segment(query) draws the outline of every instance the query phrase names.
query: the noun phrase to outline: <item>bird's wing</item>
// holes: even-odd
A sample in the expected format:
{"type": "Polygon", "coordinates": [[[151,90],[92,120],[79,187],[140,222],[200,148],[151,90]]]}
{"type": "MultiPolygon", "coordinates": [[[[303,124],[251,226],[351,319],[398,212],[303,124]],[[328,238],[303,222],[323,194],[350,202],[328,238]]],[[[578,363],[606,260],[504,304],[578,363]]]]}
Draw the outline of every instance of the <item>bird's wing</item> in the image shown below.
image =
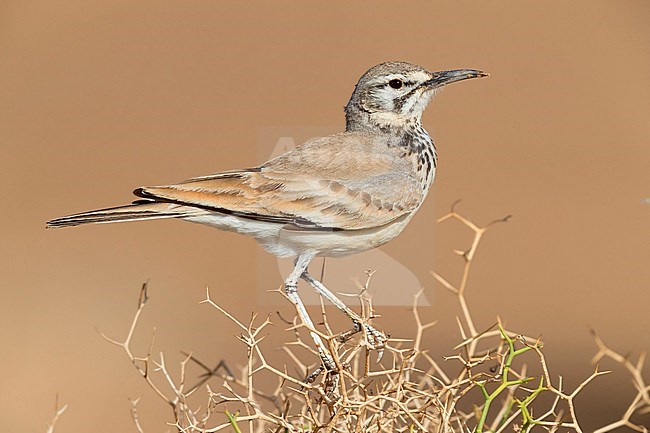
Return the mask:
{"type": "Polygon", "coordinates": [[[204,208],[251,218],[293,225],[301,228],[355,230],[382,226],[413,211],[421,202],[423,193],[417,180],[412,177],[401,159],[389,153],[381,152],[382,145],[358,134],[343,133],[310,141],[254,169],[228,172],[193,179],[173,185],[146,187],[136,190],[136,194],[142,197],[204,208]]]}

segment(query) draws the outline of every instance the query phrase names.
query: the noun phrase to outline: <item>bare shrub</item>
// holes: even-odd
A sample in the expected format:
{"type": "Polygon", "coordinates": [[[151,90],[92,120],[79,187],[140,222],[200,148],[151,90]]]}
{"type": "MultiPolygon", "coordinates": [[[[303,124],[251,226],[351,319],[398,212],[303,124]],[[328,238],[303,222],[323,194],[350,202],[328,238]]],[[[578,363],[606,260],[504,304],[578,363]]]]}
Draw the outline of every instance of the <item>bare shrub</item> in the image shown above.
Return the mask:
{"type": "MultiPolygon", "coordinates": [[[[189,353],[172,373],[163,354],[153,355],[153,342],[143,355],[135,355],[132,339],[148,299],[146,283],[142,288],[137,311],[125,338],[120,341],[103,336],[122,350],[153,391],[170,406],[173,412],[171,424],[180,432],[215,432],[228,429],[238,432],[417,432],[477,432],[582,431],[573,401],[591,380],[608,372],[597,369],[571,392],[563,389],[562,377],[551,376],[541,341],[506,329],[498,319],[490,326],[477,328],[465,297],[468,278],[483,235],[494,224],[507,221],[507,217],[480,227],[453,209],[437,222],[457,221],[469,229],[474,235],[470,249],[456,252],[465,263],[457,284],[433,272],[435,279],[453,294],[463,314],[457,320],[461,341],[440,366],[422,345],[424,333],[435,324],[423,322],[414,299],[412,310],[414,325],[412,340],[390,339],[381,363],[374,360],[365,336],[333,333],[323,306],[321,310],[323,322],[319,329],[307,329],[302,322],[277,319],[287,324],[291,338],[282,348],[290,365],[274,366],[268,361],[260,345],[271,323],[270,317],[260,318],[255,314],[247,321],[240,320],[213,301],[207,288],[205,302],[239,327],[239,339],[246,351],[246,362],[241,371],[232,372],[222,360],[212,368],[189,353]],[[326,341],[338,370],[333,372],[321,372],[317,354],[303,336],[308,331],[316,332],[326,341]],[[188,380],[190,366],[203,372],[191,385],[188,380]],[[266,388],[257,382],[276,384],[266,388]]],[[[650,388],[641,376],[646,355],[641,355],[636,363],[612,350],[594,335],[598,350],[594,364],[606,358],[626,367],[638,393],[620,419],[595,431],[603,433],[622,427],[641,432],[648,429],[631,421],[634,415],[650,412],[650,388]]],[[[368,271],[368,279],[359,291],[364,322],[373,319],[373,310],[367,292],[373,273],[368,271]]],[[[131,400],[131,412],[137,431],[144,433],[137,411],[138,400],[131,400]]],[[[62,408],[52,422],[51,432],[62,408]]]]}

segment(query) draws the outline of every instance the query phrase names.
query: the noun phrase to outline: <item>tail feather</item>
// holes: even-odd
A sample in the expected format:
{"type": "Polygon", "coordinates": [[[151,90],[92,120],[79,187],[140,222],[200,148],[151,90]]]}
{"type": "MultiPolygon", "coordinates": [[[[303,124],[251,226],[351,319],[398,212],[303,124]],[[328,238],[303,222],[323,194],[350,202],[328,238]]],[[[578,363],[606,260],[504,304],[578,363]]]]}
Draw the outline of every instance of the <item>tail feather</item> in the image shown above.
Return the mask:
{"type": "Polygon", "coordinates": [[[84,224],[95,223],[106,223],[121,222],[143,220],[167,218],[177,218],[198,214],[206,211],[200,209],[171,203],[148,201],[137,201],[132,204],[128,205],[90,211],[58,218],[51,220],[46,223],[46,228],[54,228],[75,226],[84,224]]]}

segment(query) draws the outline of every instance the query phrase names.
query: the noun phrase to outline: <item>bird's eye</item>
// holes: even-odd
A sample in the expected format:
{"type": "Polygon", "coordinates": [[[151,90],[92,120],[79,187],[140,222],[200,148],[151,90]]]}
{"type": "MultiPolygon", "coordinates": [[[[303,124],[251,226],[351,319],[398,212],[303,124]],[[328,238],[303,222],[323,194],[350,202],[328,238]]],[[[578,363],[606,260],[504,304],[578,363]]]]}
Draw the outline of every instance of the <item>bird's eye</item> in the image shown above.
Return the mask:
{"type": "Polygon", "coordinates": [[[396,89],[400,89],[403,85],[403,84],[402,80],[398,79],[391,79],[388,83],[391,88],[396,89]]]}

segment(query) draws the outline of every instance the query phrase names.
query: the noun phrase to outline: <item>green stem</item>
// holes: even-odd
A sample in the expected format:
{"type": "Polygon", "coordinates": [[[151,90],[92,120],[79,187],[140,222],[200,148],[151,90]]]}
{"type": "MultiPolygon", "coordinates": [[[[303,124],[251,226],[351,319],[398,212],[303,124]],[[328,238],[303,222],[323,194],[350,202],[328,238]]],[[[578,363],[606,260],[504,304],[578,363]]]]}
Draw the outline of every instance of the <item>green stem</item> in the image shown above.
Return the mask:
{"type": "Polygon", "coordinates": [[[499,325],[499,329],[502,336],[508,344],[508,354],[504,363],[501,380],[501,383],[490,395],[485,388],[485,383],[477,383],[484,395],[485,401],[476,429],[476,433],[482,433],[492,401],[496,398],[506,389],[510,386],[517,385],[529,382],[533,378],[527,378],[509,381],[509,372],[513,361],[515,357],[526,352],[532,348],[527,346],[517,350],[515,350],[513,339],[508,336],[503,328],[499,325]]]}
{"type": "Polygon", "coordinates": [[[227,409],[225,412],[228,418],[236,433],[242,433],[237,423],[236,419],[239,413],[240,412],[235,413],[234,415],[229,412],[227,409]]]}

